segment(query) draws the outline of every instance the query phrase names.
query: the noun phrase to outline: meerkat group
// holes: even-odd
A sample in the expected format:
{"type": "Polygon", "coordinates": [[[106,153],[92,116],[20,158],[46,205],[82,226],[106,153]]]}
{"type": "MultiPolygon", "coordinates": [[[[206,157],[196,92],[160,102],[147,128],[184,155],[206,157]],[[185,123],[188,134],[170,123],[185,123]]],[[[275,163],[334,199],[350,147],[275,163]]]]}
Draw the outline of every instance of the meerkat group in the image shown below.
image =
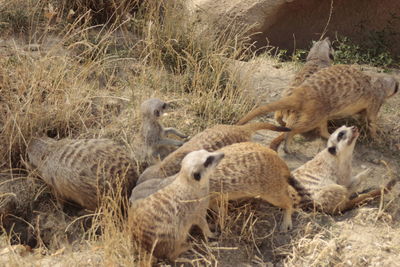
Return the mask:
{"type": "MultiPolygon", "coordinates": [[[[142,117],[141,140],[148,155],[161,161],[150,166],[139,175],[136,163],[127,148],[107,139],[94,139],[78,140],[68,139],[56,140],[46,137],[32,139],[27,148],[29,163],[51,187],[60,201],[72,201],[89,210],[96,210],[101,204],[102,196],[122,185],[122,195],[129,199],[128,223],[134,244],[157,257],[173,261],[191,247],[187,240],[191,226],[198,225],[207,239],[215,236],[210,230],[206,219],[207,209],[218,210],[217,199],[222,198],[228,200],[248,198],[259,198],[284,210],[281,231],[292,229],[292,214],[295,209],[311,207],[330,214],[334,214],[345,211],[382,194],[381,188],[351,198],[352,194],[357,192],[360,180],[368,174],[369,169],[353,177],[351,162],[356,141],[359,135],[358,128],[343,126],[330,135],[327,128],[327,120],[346,117],[362,112],[367,121],[371,136],[376,137],[377,114],[384,101],[398,91],[398,82],[391,76],[367,73],[354,66],[341,65],[331,66],[333,51],[329,38],[314,43],[310,51],[305,65],[282,95],[281,99],[251,111],[235,125],[216,125],[197,134],[187,142],[166,138],[169,133],[181,138],[188,137],[174,128],[164,128],[158,120],[166,110],[168,103],[156,98],[145,100],[140,107],[142,117]],[[322,136],[328,139],[327,147],[306,163],[292,172],[276,151],[280,143],[285,140],[284,150],[288,152],[289,143],[294,135],[315,129],[319,129],[322,136]],[[271,143],[270,148],[251,142],[252,134],[263,129],[284,132],[271,143]],[[275,118],[281,126],[263,122],[244,124],[257,116],[272,111],[276,111],[275,118]],[[164,158],[161,151],[163,146],[172,146],[177,148],[164,158]]],[[[389,191],[397,180],[391,180],[385,187],[389,191]]]]}

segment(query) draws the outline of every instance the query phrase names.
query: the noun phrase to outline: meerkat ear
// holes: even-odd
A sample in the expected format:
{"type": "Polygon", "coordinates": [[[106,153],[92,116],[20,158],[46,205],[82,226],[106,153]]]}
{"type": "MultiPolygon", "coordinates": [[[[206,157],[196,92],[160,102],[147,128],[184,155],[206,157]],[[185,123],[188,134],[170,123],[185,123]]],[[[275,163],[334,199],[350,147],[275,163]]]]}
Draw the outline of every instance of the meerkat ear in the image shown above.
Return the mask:
{"type": "Polygon", "coordinates": [[[214,156],[209,156],[204,163],[204,167],[206,167],[206,168],[213,163],[214,159],[214,156]]]}
{"type": "Polygon", "coordinates": [[[337,151],[335,146],[330,147],[328,148],[328,152],[333,155],[336,155],[337,151]]]}

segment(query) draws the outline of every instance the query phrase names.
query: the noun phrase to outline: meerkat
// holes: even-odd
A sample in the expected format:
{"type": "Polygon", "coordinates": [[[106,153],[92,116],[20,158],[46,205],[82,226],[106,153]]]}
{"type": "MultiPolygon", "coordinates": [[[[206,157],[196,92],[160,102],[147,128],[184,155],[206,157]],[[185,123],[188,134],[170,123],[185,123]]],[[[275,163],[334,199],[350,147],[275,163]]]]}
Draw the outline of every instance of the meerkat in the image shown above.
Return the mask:
{"type": "Polygon", "coordinates": [[[156,98],[152,98],[145,101],[141,104],[142,123],[141,134],[141,139],[144,145],[147,156],[156,158],[159,157],[163,158],[165,155],[165,151],[162,150],[167,146],[180,147],[184,142],[179,140],[178,140],[165,137],[170,134],[173,134],[181,138],[187,138],[187,136],[174,128],[164,128],[159,121],[159,119],[163,114],[168,107],[168,103],[156,98]]]}
{"type": "Polygon", "coordinates": [[[147,168],[140,176],[137,183],[139,184],[148,179],[163,178],[176,174],[179,170],[181,161],[185,155],[192,151],[203,149],[210,151],[215,151],[225,146],[235,143],[250,141],[252,134],[258,130],[267,129],[275,131],[289,131],[290,129],[280,126],[276,126],[269,123],[254,123],[242,126],[228,125],[217,125],[211,128],[207,129],[191,138],[189,141],[170,154],[160,162],[147,168]]]}
{"type": "Polygon", "coordinates": [[[376,122],[378,113],[380,108],[386,99],[394,95],[398,90],[399,84],[397,80],[390,76],[376,73],[372,74],[363,72],[354,66],[342,65],[336,65],[322,69],[307,79],[299,86],[295,88],[290,96],[284,97],[279,100],[252,110],[236,124],[241,125],[257,116],[265,113],[277,110],[290,110],[292,111],[286,123],[287,127],[291,128],[290,132],[282,134],[272,141],[270,147],[276,151],[281,142],[285,140],[284,150],[289,154],[289,143],[292,139],[294,135],[307,132],[319,127],[321,136],[328,139],[330,135],[327,128],[327,121],[332,119],[343,118],[362,112],[368,123],[368,126],[371,137],[375,139],[377,137],[376,128],[376,122]]]}
{"type": "MultiPolygon", "coordinates": [[[[350,127],[342,126],[335,131],[329,138],[326,148],[317,154],[314,158],[292,172],[293,177],[302,185],[309,194],[309,199],[302,203],[312,203],[315,208],[329,214],[333,214],[351,209],[368,200],[380,196],[382,193],[381,189],[376,189],[352,199],[350,197],[357,189],[362,179],[369,173],[369,169],[365,170],[357,175],[352,177],[352,161],[353,153],[356,141],[359,135],[357,127],[350,127]]],[[[392,180],[386,187],[387,191],[396,183],[392,180]]]]}
{"type": "Polygon", "coordinates": [[[128,197],[138,178],[135,161],[130,155],[126,148],[109,139],[84,139],[80,140],[64,139],[58,141],[47,137],[45,138],[35,138],[31,140],[28,146],[27,151],[30,166],[37,169],[42,179],[53,189],[58,200],[62,201],[72,201],[89,210],[93,211],[99,206],[102,195],[111,191],[112,189],[115,193],[119,185],[122,190],[122,195],[128,197]]]}
{"type": "Polygon", "coordinates": [[[197,150],[186,155],[182,161],[181,169],[172,182],[155,193],[137,201],[133,202],[129,210],[129,224],[132,230],[133,241],[156,257],[159,258],[165,258],[173,261],[182,253],[191,248],[187,240],[191,226],[198,225],[202,230],[204,235],[207,237],[213,236],[208,226],[206,219],[206,214],[209,202],[209,174],[218,164],[225,155],[220,152],[208,152],[205,150],[197,150]]]}
{"type": "MultiPolygon", "coordinates": [[[[282,93],[282,97],[288,96],[292,94],[293,88],[298,86],[302,84],[305,80],[318,71],[323,68],[329,67],[334,59],[334,51],[332,47],[328,36],[324,39],[316,42],[314,42],[311,48],[306,59],[306,62],[300,71],[296,73],[294,78],[289,87],[285,89],[282,93]]],[[[274,116],[275,120],[281,125],[285,127],[287,118],[291,112],[288,110],[279,110],[275,112],[274,116]]]]}

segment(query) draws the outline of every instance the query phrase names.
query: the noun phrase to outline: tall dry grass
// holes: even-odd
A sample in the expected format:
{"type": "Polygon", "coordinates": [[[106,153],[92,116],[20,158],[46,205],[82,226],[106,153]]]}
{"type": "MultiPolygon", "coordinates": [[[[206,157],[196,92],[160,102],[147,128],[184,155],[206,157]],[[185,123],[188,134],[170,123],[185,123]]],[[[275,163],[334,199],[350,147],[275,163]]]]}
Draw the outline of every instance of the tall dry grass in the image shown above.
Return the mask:
{"type": "MultiPolygon", "coordinates": [[[[175,100],[175,109],[163,119],[165,125],[177,127],[191,135],[215,123],[231,123],[250,108],[251,103],[231,79],[227,60],[252,57],[243,28],[237,27],[228,28],[217,36],[211,36],[195,28],[193,22],[184,18],[183,4],[178,2],[102,1],[99,5],[92,1],[22,1],[14,0],[0,5],[1,30],[8,39],[0,52],[0,116],[0,170],[6,173],[11,181],[16,174],[26,177],[38,177],[25,167],[27,145],[32,137],[45,136],[56,138],[89,138],[108,137],[124,143],[135,152],[140,124],[139,105],[144,99],[155,96],[167,100],[175,100]]],[[[71,255],[60,259],[65,263],[75,263],[76,255],[94,257],[93,262],[100,261],[108,265],[131,265],[139,260],[141,264],[150,264],[150,259],[134,252],[125,217],[118,204],[122,201],[117,192],[113,198],[107,198],[104,205],[94,214],[88,214],[55,212],[58,206],[50,204],[46,215],[37,216],[36,207],[27,210],[27,214],[18,214],[17,224],[33,229],[37,254],[54,255],[71,255]],[[76,227],[85,229],[84,233],[77,230],[65,238],[73,243],[54,240],[58,235],[51,237],[51,229],[43,230],[44,218],[49,214],[62,222],[59,226],[67,232],[76,227]],[[90,219],[90,224],[82,223],[90,219]]],[[[5,243],[14,244],[9,241],[20,234],[16,227],[4,229],[5,243]]],[[[34,197],[52,195],[48,188],[35,188],[34,197]]],[[[27,262],[32,258],[20,258],[14,253],[11,266],[27,262]]],[[[2,218],[13,216],[11,211],[0,208],[2,218]]],[[[23,205],[30,206],[34,201],[25,200],[23,205]]],[[[56,203],[51,196],[48,203],[56,203]]],[[[20,243],[28,242],[22,238],[20,243]]]]}

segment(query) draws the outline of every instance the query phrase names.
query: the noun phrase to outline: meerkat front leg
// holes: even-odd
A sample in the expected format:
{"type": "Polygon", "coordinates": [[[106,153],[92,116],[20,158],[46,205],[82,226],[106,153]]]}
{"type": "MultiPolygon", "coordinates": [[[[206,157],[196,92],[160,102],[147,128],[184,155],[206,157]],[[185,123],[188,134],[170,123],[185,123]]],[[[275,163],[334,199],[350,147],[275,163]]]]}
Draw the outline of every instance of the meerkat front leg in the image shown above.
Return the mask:
{"type": "Polygon", "coordinates": [[[176,129],[172,127],[168,127],[170,128],[166,128],[164,129],[164,133],[165,135],[172,134],[173,134],[181,138],[187,138],[188,136],[182,133],[176,129]]]}
{"type": "Polygon", "coordinates": [[[319,126],[319,131],[321,136],[327,139],[329,139],[330,135],[330,134],[328,130],[327,121],[322,122],[319,126]]]}
{"type": "Polygon", "coordinates": [[[367,169],[362,171],[356,175],[357,176],[352,177],[350,185],[348,187],[349,193],[351,194],[357,191],[358,188],[361,182],[370,174],[372,170],[371,168],[367,168],[367,169]]]}
{"type": "Polygon", "coordinates": [[[158,145],[163,146],[174,146],[178,147],[183,145],[184,143],[183,141],[172,139],[166,138],[162,138],[158,143],[158,145]]]}
{"type": "Polygon", "coordinates": [[[366,111],[366,117],[368,125],[368,129],[372,138],[372,139],[376,140],[378,138],[377,131],[377,127],[376,123],[378,112],[379,111],[375,108],[368,108],[366,111]]]}
{"type": "Polygon", "coordinates": [[[200,228],[202,230],[203,234],[207,241],[208,238],[215,238],[216,236],[216,234],[211,232],[211,229],[210,231],[208,223],[204,215],[199,218],[199,222],[197,224],[200,228]]]}

